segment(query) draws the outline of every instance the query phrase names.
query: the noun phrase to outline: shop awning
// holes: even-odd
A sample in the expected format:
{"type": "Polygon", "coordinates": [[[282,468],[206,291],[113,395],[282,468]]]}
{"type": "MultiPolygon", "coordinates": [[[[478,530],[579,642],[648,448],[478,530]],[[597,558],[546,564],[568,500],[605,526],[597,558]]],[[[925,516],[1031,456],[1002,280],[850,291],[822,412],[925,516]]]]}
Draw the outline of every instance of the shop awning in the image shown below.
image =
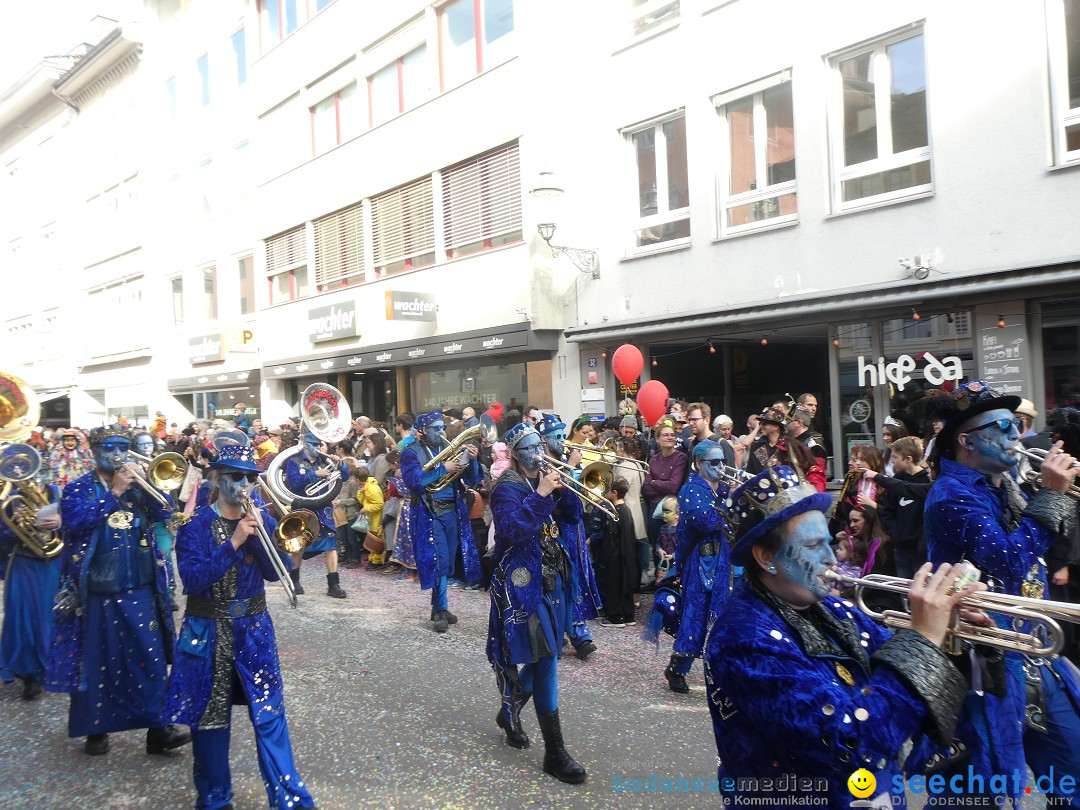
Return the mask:
{"type": "Polygon", "coordinates": [[[62,388],[43,391],[36,394],[39,403],[43,403],[69,395],[72,387],[68,386],[62,388]]]}
{"type": "Polygon", "coordinates": [[[700,310],[568,328],[566,332],[568,343],[583,343],[637,338],[644,335],[713,329],[729,331],[794,324],[827,323],[839,317],[856,320],[880,313],[947,301],[950,308],[967,307],[985,300],[999,299],[1003,293],[1021,292],[1027,297],[1047,294],[1054,285],[1080,283],[1080,262],[1046,267],[989,271],[951,279],[917,282],[905,279],[890,285],[879,285],[789,296],[771,301],[720,309],[700,310]]]}

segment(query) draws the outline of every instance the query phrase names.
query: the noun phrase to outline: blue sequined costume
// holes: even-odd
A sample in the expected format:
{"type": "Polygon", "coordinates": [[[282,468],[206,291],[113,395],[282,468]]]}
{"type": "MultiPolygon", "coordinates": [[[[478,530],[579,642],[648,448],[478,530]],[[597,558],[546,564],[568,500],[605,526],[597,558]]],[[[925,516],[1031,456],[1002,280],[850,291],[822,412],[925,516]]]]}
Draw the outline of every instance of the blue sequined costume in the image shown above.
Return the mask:
{"type": "Polygon", "coordinates": [[[678,543],[675,554],[675,562],[682,588],[682,614],[672,651],[681,659],[675,664],[675,671],[682,676],[689,672],[693,659],[702,655],[708,630],[723,610],[729,592],[730,564],[728,541],[721,532],[720,514],[715,507],[717,496],[704,478],[694,471],[679,492],[679,521],[677,527],[678,543]]]}
{"type": "MultiPolygon", "coordinates": [[[[940,462],[941,473],[930,490],[925,507],[925,524],[928,554],[934,565],[967,559],[983,572],[983,579],[993,590],[1016,595],[1029,595],[1047,592],[1045,555],[1076,506],[1068,497],[1042,488],[1029,503],[1009,476],[1004,476],[1002,487],[994,487],[984,474],[945,457],[940,462]]],[[[1024,662],[1020,654],[1008,653],[1006,657],[1007,692],[1004,698],[989,694],[968,696],[972,725],[962,724],[960,737],[970,749],[975,770],[983,775],[1025,773],[1025,736],[1024,727],[1025,705],[1024,662]]],[[[1047,666],[1036,666],[1048,693],[1066,692],[1074,716],[1080,703],[1080,688],[1072,668],[1059,658],[1047,666]]],[[[1080,739],[1070,740],[1073,751],[1080,747],[1080,739]]],[[[1030,762],[1038,776],[1042,762],[1030,762]]],[[[1005,625],[1005,617],[998,617],[999,624],[1005,625]]]]}
{"type": "Polygon", "coordinates": [[[427,485],[434,483],[447,473],[442,462],[426,473],[421,468],[438,453],[422,442],[414,442],[400,455],[400,473],[412,495],[409,513],[409,527],[414,545],[416,565],[422,590],[433,589],[433,609],[446,611],[446,604],[435,604],[445,598],[444,581],[452,574],[457,550],[462,553],[466,581],[471,583],[480,580],[480,566],[469,518],[465,494],[466,487],[478,485],[483,479],[483,470],[474,458],[463,474],[452,484],[433,494],[426,491],[427,485]],[[437,516],[434,509],[448,510],[437,516]]]}
{"type": "Polygon", "coordinates": [[[393,476],[391,480],[395,488],[401,496],[401,506],[397,519],[393,553],[391,557],[391,562],[399,564],[408,569],[416,570],[416,557],[411,525],[412,501],[411,492],[399,473],[393,476]]]}
{"type": "MultiPolygon", "coordinates": [[[[308,487],[324,480],[316,476],[316,471],[328,468],[329,457],[322,453],[318,453],[315,462],[310,462],[302,452],[286,461],[284,468],[285,485],[293,493],[302,497],[308,487]]],[[[308,559],[324,552],[337,550],[337,536],[333,516],[333,506],[328,504],[318,510],[314,510],[319,519],[321,530],[320,537],[303,551],[303,558],[308,559]]],[[[346,465],[341,462],[339,469],[343,480],[348,480],[351,474],[346,465]]]]}
{"type": "Polygon", "coordinates": [[[557,673],[553,664],[560,656],[562,636],[573,620],[573,606],[577,598],[576,583],[570,575],[571,562],[564,546],[556,541],[564,531],[575,531],[581,520],[582,503],[567,487],[550,496],[540,496],[516,471],[506,470],[492,488],[491,504],[495,533],[495,565],[490,588],[489,634],[486,654],[496,675],[508,723],[516,718],[532,693],[537,692],[537,711],[548,713],[556,710],[557,673]],[[544,583],[544,541],[555,554],[552,559],[562,572],[549,571],[549,588],[544,583]],[[534,666],[542,666],[543,678],[535,678],[534,666]]]}
{"type": "MultiPolygon", "coordinates": [[[[196,784],[200,808],[219,808],[230,804],[232,796],[228,756],[232,704],[247,704],[254,729],[260,769],[271,808],[311,807],[314,803],[295,767],[284,711],[283,686],[273,623],[265,605],[264,582],[279,579],[261,544],[253,536],[237,551],[229,541],[237,522],[222,519],[214,506],[204,506],[179,530],[176,543],[177,562],[188,599],[163,713],[169,721],[187,724],[192,728],[196,784]]],[[[268,535],[272,536],[277,522],[263,514],[268,535]]]]}
{"type": "MultiPolygon", "coordinates": [[[[0,579],[5,579],[3,628],[0,634],[0,680],[9,683],[16,677],[44,683],[52,624],[53,600],[58,590],[62,561],[60,556],[46,560],[25,549],[9,527],[0,520],[0,546],[11,556],[0,571],[0,579]]],[[[59,498],[59,489],[50,486],[54,501],[59,498]]]]}
{"type": "MultiPolygon", "coordinates": [[[[790,807],[794,796],[821,796],[818,781],[824,780],[830,808],[848,810],[853,799],[846,782],[855,769],[866,768],[875,776],[878,794],[891,790],[900,750],[907,739],[925,729],[940,741],[950,738],[964,690],[964,680],[940,650],[915,632],[903,631],[894,637],[845,601],[832,596],[805,610],[795,610],[753,582],[740,580],[719,619],[712,627],[705,654],[706,685],[718,752],[720,790],[729,801],[736,795],[751,799],[759,807],[790,807]],[[741,783],[739,779],[756,779],[758,783],[741,783]]],[[[903,793],[892,796],[903,806],[903,793]]]]}
{"type": "Polygon", "coordinates": [[[69,735],[73,737],[130,729],[160,727],[167,665],[172,659],[174,636],[167,567],[150,531],[152,522],[167,520],[171,513],[133,486],[119,498],[92,472],[70,483],[62,492],[61,513],[65,534],[61,588],[76,599],[80,610],[54,617],[46,681],[49,691],[70,692],[69,735]]]}

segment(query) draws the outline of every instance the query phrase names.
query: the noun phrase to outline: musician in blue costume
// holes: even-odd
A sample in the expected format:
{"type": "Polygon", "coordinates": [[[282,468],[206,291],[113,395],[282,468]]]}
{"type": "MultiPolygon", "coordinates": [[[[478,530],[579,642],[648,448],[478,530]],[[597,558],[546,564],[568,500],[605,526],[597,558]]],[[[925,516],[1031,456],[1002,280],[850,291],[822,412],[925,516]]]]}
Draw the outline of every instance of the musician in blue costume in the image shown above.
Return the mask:
{"type": "MultiPolygon", "coordinates": [[[[273,624],[267,608],[264,581],[277,582],[278,576],[266,550],[256,536],[256,518],[243,510],[259,474],[251,445],[225,445],[210,466],[210,479],[218,494],[215,504],[201,507],[177,533],[177,562],[188,598],[165,704],[166,717],[192,727],[195,784],[198,796],[197,807],[212,810],[231,806],[232,792],[229,759],[232,705],[246,705],[253,726],[259,766],[270,806],[279,810],[315,805],[295,765],[284,708],[283,685],[273,624]]],[[[262,511],[267,536],[272,537],[277,523],[262,511]]]]}
{"type": "Polygon", "coordinates": [[[721,531],[720,514],[716,508],[718,495],[726,496],[728,487],[723,483],[725,464],[724,449],[716,442],[705,440],[694,445],[691,463],[692,471],[679,493],[679,516],[675,562],[682,593],[681,615],[670,661],[664,673],[671,690],[677,693],[690,692],[685,677],[690,671],[694,660],[702,656],[708,630],[723,610],[729,591],[730,565],[728,544],[721,531]]]}
{"type": "MultiPolygon", "coordinates": [[[[322,440],[309,431],[302,438],[303,449],[299,454],[287,460],[284,466],[285,485],[296,497],[310,497],[305,494],[309,487],[324,481],[334,472],[334,463],[344,480],[348,480],[351,473],[344,463],[321,452],[322,440]]],[[[332,504],[328,503],[315,511],[319,519],[321,530],[319,538],[304,550],[293,554],[293,569],[290,573],[296,595],[304,594],[300,581],[301,561],[324,553],[327,572],[328,596],[335,598],[346,598],[347,594],[339,584],[337,534],[334,524],[332,504]]]]}
{"type": "Polygon", "coordinates": [[[502,439],[511,455],[511,464],[493,486],[491,504],[495,529],[495,569],[492,577],[487,655],[495,673],[503,704],[495,721],[505,732],[508,746],[526,749],[531,743],[520,722],[520,711],[532,696],[545,745],[544,771],[566,783],[582,783],[587,773],[567,752],[562,737],[557,695],[558,685],[557,667],[563,636],[574,617],[575,586],[571,561],[558,538],[564,530],[573,530],[580,522],[581,502],[571,489],[562,487],[557,471],[544,474],[539,463],[544,451],[540,435],[529,423],[513,426],[502,439]]]}
{"type": "Polygon", "coordinates": [[[423,590],[432,589],[431,618],[435,632],[442,633],[459,620],[448,608],[448,579],[454,569],[457,553],[462,554],[466,583],[479,582],[481,572],[465,496],[465,487],[478,485],[483,479],[483,471],[477,459],[478,448],[471,444],[464,446],[465,460],[446,459],[425,473],[422,467],[446,448],[444,419],[440,411],[431,411],[418,416],[413,426],[417,440],[401,452],[400,469],[402,477],[411,493],[410,526],[415,549],[416,564],[423,590]],[[458,478],[433,493],[426,489],[448,473],[461,473],[458,478]]]}
{"type": "Polygon", "coordinates": [[[89,437],[97,469],[66,485],[61,496],[61,517],[66,530],[59,599],[54,619],[46,681],[48,690],[71,693],[68,736],[86,736],[85,752],[94,756],[108,752],[108,733],[146,727],[146,753],[162,753],[190,742],[190,734],[165,723],[162,712],[168,665],[172,660],[175,633],[169,601],[168,569],[151,532],[153,522],[167,520],[173,509],[162,505],[133,483],[136,475],[126,463],[131,443],[129,432],[119,425],[94,429],[89,437]]]}
{"type": "MultiPolygon", "coordinates": [[[[0,579],[5,579],[3,627],[0,633],[0,680],[10,684],[17,676],[23,683],[21,695],[24,700],[33,700],[41,695],[46,671],[53,613],[53,600],[59,588],[61,558],[57,555],[48,560],[28,548],[4,521],[0,522],[0,579]]],[[[59,488],[39,483],[54,506],[39,510],[31,524],[22,530],[46,533],[59,529],[61,522],[58,507],[60,496],[59,488]]],[[[0,505],[9,521],[21,524],[19,507],[7,503],[0,505]]]]}
{"type": "Polygon", "coordinates": [[[720,783],[733,786],[727,798],[766,807],[789,807],[819,796],[830,808],[848,810],[854,800],[847,781],[861,767],[874,776],[877,785],[865,804],[875,807],[903,806],[904,793],[891,793],[900,772],[897,761],[908,738],[926,731],[939,746],[950,742],[966,688],[963,676],[941,649],[953,610],[960,599],[985,586],[976,582],[951,593],[960,572],[943,565],[932,576],[929,563],[921,568],[911,589],[912,626],[893,635],[859,612],[851,602],[832,596],[824,573],[836,567],[825,512],[831,505],[831,496],[819,492],[788,466],[771,467],[735,489],[725,501],[726,531],[738,524],[732,562],[746,568],[709,636],[705,656],[706,690],[713,721],[720,783]],[[827,779],[824,794],[814,789],[818,779],[827,779]]]}
{"type": "MultiPolygon", "coordinates": [[[[574,570],[574,579],[576,587],[574,605],[574,622],[567,628],[569,638],[578,659],[584,660],[597,649],[588,627],[587,620],[597,618],[602,605],[583,521],[576,526],[568,525],[566,531],[560,533],[559,539],[567,552],[574,570]]],[[[548,456],[559,461],[569,461],[565,457],[566,426],[557,414],[549,414],[544,416],[537,426],[548,456]]],[[[573,457],[581,455],[575,450],[568,463],[576,467],[576,462],[573,457]]],[[[579,511],[583,512],[579,498],[574,498],[578,503],[579,511]]]]}
{"type": "MultiPolygon", "coordinates": [[[[1017,396],[1003,396],[982,381],[973,381],[950,392],[933,390],[920,403],[922,415],[942,419],[944,424],[935,441],[931,464],[938,471],[924,510],[929,559],[935,563],[968,560],[981,570],[992,590],[1041,600],[1048,590],[1045,557],[1060,534],[1068,535],[1076,515],[1076,502],[1065,494],[1076,479],[1075,458],[1057,447],[1051,450],[1041,468],[1042,486],[1028,502],[1010,473],[1019,461],[1021,426],[1014,413],[1022,401],[1017,396]]],[[[1055,773],[1080,774],[1080,690],[1075,669],[1060,657],[1034,658],[1011,652],[1006,654],[1006,675],[1002,689],[981,689],[968,696],[972,727],[961,726],[961,737],[975,772],[986,775],[1025,771],[1025,759],[1037,779],[1054,768],[1055,773]]],[[[969,763],[963,759],[956,764],[957,772],[966,772],[969,763]]],[[[1011,627],[1013,620],[1000,615],[999,624],[1011,627]]],[[[1014,798],[1024,796],[1021,785],[1014,798]]]]}

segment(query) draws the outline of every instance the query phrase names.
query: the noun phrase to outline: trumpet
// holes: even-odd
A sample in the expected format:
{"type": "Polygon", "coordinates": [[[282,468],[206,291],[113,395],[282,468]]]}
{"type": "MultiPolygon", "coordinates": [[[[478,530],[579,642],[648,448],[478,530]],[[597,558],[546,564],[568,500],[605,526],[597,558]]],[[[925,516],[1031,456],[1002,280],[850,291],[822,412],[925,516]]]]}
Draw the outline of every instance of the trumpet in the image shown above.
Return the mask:
{"type": "Polygon", "coordinates": [[[254,515],[256,522],[257,535],[264,552],[267,556],[285,591],[291,607],[297,608],[297,600],[294,587],[288,569],[278,553],[277,549],[269,536],[261,515],[251,498],[248,496],[244,498],[242,506],[244,513],[254,515]]]}
{"type": "MultiPolygon", "coordinates": [[[[983,591],[964,598],[958,603],[965,608],[995,612],[1011,618],[1016,628],[1024,621],[1030,621],[1032,626],[1029,632],[1016,629],[1010,630],[998,627],[986,627],[962,620],[958,614],[954,613],[952,625],[947,632],[946,649],[953,656],[960,653],[960,639],[1038,658],[1050,657],[1059,654],[1066,638],[1059,622],[1080,623],[1080,605],[983,591]]],[[[911,614],[905,611],[887,610],[876,612],[868,608],[864,601],[864,589],[871,588],[906,595],[910,593],[912,580],[884,575],[871,574],[861,578],[849,577],[833,571],[825,571],[824,578],[846,585],[856,585],[855,602],[862,612],[876,621],[892,628],[907,628],[911,626],[911,614]]]]}
{"type": "Polygon", "coordinates": [[[545,472],[555,471],[559,476],[562,485],[572,490],[577,497],[584,503],[602,511],[615,522],[619,520],[617,510],[605,495],[610,491],[613,479],[611,466],[603,462],[595,462],[585,467],[581,472],[581,480],[574,478],[574,469],[564,462],[545,455],[540,458],[541,470],[545,472]]]}
{"type": "MultiPolygon", "coordinates": [[[[1049,452],[1040,448],[1028,448],[1018,445],[1016,452],[1030,460],[1041,464],[1049,452]]],[[[1033,469],[1029,468],[1024,471],[1023,476],[1026,481],[1037,488],[1042,487],[1042,480],[1041,473],[1033,469]]],[[[1074,483],[1069,486],[1066,494],[1075,499],[1080,500],[1080,487],[1074,483]]],[[[1069,470],[1080,470],[1080,461],[1070,466],[1069,470]]]]}

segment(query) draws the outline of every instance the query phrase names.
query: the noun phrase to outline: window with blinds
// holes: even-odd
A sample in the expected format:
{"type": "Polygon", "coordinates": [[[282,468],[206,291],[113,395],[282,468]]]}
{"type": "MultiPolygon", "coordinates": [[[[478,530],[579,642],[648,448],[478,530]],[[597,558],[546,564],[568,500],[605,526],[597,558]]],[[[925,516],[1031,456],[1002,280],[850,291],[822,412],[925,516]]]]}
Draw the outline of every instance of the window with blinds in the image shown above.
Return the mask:
{"type": "Polygon", "coordinates": [[[314,221],[315,281],[319,292],[352,283],[362,283],[364,279],[364,252],[362,204],[357,204],[314,221]]]}
{"type": "Polygon", "coordinates": [[[449,257],[460,256],[522,239],[522,215],[518,144],[516,142],[444,170],[442,177],[442,198],[445,246],[449,257]]]}
{"type": "Polygon", "coordinates": [[[435,259],[432,184],[431,177],[426,177],[410,184],[371,198],[373,241],[372,247],[373,263],[378,276],[433,264],[435,259]]]}
{"type": "Polygon", "coordinates": [[[267,268],[267,275],[273,275],[306,265],[305,236],[304,226],[299,226],[291,230],[270,238],[266,240],[267,268]]]}

